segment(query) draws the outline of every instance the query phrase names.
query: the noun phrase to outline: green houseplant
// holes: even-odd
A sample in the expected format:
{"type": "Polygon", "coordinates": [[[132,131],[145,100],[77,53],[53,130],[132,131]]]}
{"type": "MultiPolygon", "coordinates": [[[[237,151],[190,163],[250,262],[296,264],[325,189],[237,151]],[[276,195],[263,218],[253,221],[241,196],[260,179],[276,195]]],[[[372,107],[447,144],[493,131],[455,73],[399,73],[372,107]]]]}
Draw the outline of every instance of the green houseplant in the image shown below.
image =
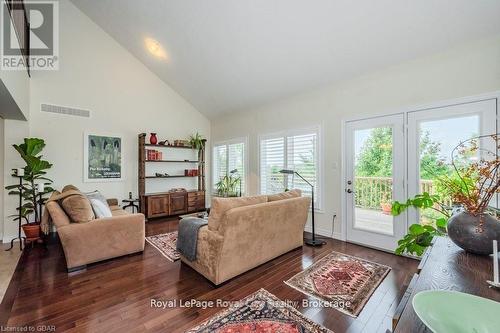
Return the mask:
{"type": "Polygon", "coordinates": [[[497,218],[498,210],[488,206],[495,194],[500,192],[500,158],[496,152],[500,147],[498,135],[485,135],[472,138],[459,143],[451,152],[451,173],[437,178],[437,194],[423,193],[409,199],[404,203],[393,202],[392,215],[399,215],[409,207],[420,209],[431,209],[437,212],[433,224],[414,224],[410,226],[409,232],[403,239],[399,240],[396,254],[411,253],[418,255],[422,255],[426,247],[430,245],[433,237],[447,233],[451,240],[460,247],[469,252],[484,255],[492,253],[492,240],[500,238],[500,223],[497,218]],[[450,199],[453,204],[453,208],[444,204],[444,198],[450,199]],[[494,144],[488,146],[488,140],[492,140],[494,144]],[[484,147],[494,147],[490,149],[484,147]],[[480,143],[483,147],[479,147],[480,143]]]}
{"type": "Polygon", "coordinates": [[[194,148],[199,150],[204,148],[204,142],[206,141],[197,131],[196,133],[190,136],[189,138],[189,142],[190,146],[194,148]]]}
{"type": "Polygon", "coordinates": [[[217,193],[217,195],[225,197],[231,197],[238,196],[238,192],[237,190],[239,186],[241,180],[240,177],[236,177],[231,174],[230,176],[226,175],[219,180],[215,185],[217,193]]]}
{"type": "MultiPolygon", "coordinates": [[[[18,145],[14,143],[13,147],[19,154],[25,163],[24,170],[24,175],[22,179],[22,184],[17,184],[6,186],[9,195],[19,195],[22,189],[22,204],[20,208],[20,216],[27,223],[22,226],[26,234],[39,231],[39,224],[41,217],[38,210],[40,194],[42,198],[54,190],[49,186],[44,188],[42,193],[38,193],[38,183],[51,184],[52,180],[46,177],[46,171],[52,167],[52,164],[45,160],[40,154],[45,146],[44,140],[37,138],[25,138],[23,143],[18,145]],[[33,222],[30,222],[30,215],[34,216],[33,222]]],[[[19,221],[19,207],[18,214],[11,215],[15,221],[19,221]]]]}

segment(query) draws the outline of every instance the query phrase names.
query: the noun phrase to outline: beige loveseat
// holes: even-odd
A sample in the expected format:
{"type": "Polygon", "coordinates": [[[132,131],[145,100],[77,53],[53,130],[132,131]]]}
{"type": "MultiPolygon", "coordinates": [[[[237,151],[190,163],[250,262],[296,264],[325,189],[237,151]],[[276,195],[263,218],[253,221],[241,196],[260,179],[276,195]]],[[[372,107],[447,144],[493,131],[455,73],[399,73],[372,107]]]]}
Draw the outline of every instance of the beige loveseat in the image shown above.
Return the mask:
{"type": "Polygon", "coordinates": [[[212,282],[217,285],[285,253],[303,245],[303,232],[307,219],[311,198],[303,197],[298,189],[280,194],[238,198],[213,198],[208,225],[201,228],[198,233],[197,254],[196,260],[191,262],[181,255],[182,262],[190,266],[212,282]]]}
{"type": "Polygon", "coordinates": [[[145,239],[145,218],[143,214],[130,214],[120,207],[116,199],[108,199],[107,201],[112,213],[112,217],[95,219],[82,223],[78,223],[72,222],[59,203],[57,196],[61,193],[52,195],[55,199],[51,198],[46,204],[46,208],[42,223],[42,230],[44,229],[43,225],[48,226],[50,221],[55,225],[58,234],[64,251],[68,271],[75,271],[83,268],[88,264],[125,255],[143,251],[145,239]]]}

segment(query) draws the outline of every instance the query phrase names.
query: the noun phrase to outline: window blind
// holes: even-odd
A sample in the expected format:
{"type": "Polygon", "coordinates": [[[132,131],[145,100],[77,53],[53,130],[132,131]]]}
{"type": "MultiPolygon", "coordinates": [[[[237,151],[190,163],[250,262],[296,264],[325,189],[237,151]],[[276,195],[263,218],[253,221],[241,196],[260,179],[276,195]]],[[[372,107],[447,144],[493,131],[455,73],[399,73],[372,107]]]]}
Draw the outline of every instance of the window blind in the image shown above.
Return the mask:
{"type": "Polygon", "coordinates": [[[284,151],[285,147],[285,141],[283,137],[279,137],[277,138],[265,139],[261,141],[260,164],[260,186],[262,194],[269,194],[283,192],[285,188],[284,176],[278,172],[285,167],[285,155],[284,151]]]}
{"type": "Polygon", "coordinates": [[[215,145],[213,149],[213,188],[215,191],[215,184],[221,180],[225,175],[230,176],[233,169],[238,171],[234,173],[234,177],[240,177],[241,181],[241,190],[244,195],[246,186],[245,181],[246,170],[245,169],[245,142],[235,142],[233,143],[227,143],[215,145]]]}
{"type": "Polygon", "coordinates": [[[296,175],[285,175],[278,173],[282,169],[289,169],[297,172],[314,186],[315,190],[315,195],[316,207],[320,208],[320,195],[318,149],[318,131],[304,131],[299,134],[286,134],[277,137],[265,138],[260,141],[260,190],[261,194],[269,194],[281,192],[287,189],[291,189],[296,188],[302,190],[304,196],[311,196],[311,188],[306,182],[296,175]]]}

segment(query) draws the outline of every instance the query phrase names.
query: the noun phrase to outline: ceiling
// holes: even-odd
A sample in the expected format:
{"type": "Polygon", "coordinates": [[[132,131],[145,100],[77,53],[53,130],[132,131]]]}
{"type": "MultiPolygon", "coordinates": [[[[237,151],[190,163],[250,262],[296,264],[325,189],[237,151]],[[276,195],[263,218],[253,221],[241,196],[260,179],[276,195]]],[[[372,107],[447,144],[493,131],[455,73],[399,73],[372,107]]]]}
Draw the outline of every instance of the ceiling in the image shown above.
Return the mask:
{"type": "Polygon", "coordinates": [[[458,44],[500,33],[500,1],[495,0],[297,0],[102,0],[72,0],[72,2],[162,79],[209,118],[225,113],[240,111],[395,64],[443,50],[458,44]],[[145,47],[145,38],[154,38],[166,49],[167,58],[155,58],[145,47]]]}

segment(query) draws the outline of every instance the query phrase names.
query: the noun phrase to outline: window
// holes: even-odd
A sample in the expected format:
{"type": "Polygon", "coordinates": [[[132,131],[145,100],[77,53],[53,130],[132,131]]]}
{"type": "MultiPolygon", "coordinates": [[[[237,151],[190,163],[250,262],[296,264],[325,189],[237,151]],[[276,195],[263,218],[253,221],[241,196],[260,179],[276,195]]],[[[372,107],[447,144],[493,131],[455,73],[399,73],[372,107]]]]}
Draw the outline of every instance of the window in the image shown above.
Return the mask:
{"type": "Polygon", "coordinates": [[[260,190],[261,194],[269,194],[281,192],[287,189],[291,189],[296,188],[302,190],[303,194],[307,196],[311,196],[311,187],[297,175],[285,175],[278,173],[282,169],[289,169],[297,172],[314,186],[315,190],[315,207],[320,209],[321,205],[319,173],[319,151],[318,147],[319,137],[319,128],[297,131],[262,137],[260,143],[260,190]]]}
{"type": "Polygon", "coordinates": [[[216,189],[216,183],[220,181],[225,175],[230,176],[232,170],[236,178],[240,176],[241,182],[241,191],[243,195],[245,193],[246,185],[245,179],[246,175],[246,164],[245,139],[236,139],[225,142],[215,144],[213,148],[213,183],[212,181],[214,192],[216,189]]]}

